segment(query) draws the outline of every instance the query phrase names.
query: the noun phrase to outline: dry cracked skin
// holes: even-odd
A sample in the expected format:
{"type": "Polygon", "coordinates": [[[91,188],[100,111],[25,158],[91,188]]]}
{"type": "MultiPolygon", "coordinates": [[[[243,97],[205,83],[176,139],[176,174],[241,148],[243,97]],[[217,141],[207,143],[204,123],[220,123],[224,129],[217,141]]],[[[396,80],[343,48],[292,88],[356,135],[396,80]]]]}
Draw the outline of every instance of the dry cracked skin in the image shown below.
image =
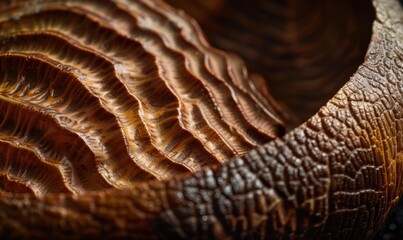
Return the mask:
{"type": "MultiPolygon", "coordinates": [[[[403,7],[397,0],[321,1],[237,1],[134,0],[12,0],[0,2],[0,236],[13,239],[38,238],[114,238],[151,239],[372,239],[403,195],[403,7]]],[[[378,238],[394,239],[389,230],[397,230],[398,226],[388,223],[378,238]]],[[[397,210],[393,215],[397,220],[401,215],[397,210]]]]}

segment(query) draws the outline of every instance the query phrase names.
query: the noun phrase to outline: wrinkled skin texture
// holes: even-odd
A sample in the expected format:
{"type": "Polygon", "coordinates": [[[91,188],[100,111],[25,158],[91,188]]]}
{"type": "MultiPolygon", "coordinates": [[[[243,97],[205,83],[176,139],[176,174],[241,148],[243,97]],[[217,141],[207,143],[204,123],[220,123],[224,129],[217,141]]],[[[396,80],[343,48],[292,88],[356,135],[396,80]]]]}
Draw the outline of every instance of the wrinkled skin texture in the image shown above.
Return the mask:
{"type": "Polygon", "coordinates": [[[128,190],[107,190],[77,195],[51,194],[40,198],[30,195],[2,194],[0,204],[0,228],[3,235],[19,238],[26,237],[88,237],[92,236],[144,238],[169,238],[173,237],[210,239],[241,238],[298,239],[370,239],[402,195],[403,127],[403,11],[397,1],[374,0],[377,18],[373,26],[373,34],[364,63],[338,93],[310,119],[284,136],[216,167],[202,169],[189,177],[181,177],[161,183],[152,182],[136,185],[128,190]]]}

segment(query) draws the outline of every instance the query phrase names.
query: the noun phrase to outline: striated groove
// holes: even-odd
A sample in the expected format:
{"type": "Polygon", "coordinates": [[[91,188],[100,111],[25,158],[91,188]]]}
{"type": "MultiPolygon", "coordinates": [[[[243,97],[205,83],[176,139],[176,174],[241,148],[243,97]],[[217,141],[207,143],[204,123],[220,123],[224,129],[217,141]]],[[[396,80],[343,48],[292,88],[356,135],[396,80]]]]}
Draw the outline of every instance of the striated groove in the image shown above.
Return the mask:
{"type": "MultiPolygon", "coordinates": [[[[115,156],[115,164],[122,159],[122,152],[125,151],[123,142],[117,142],[121,139],[118,125],[114,121],[114,117],[109,113],[102,109],[101,104],[71,75],[60,73],[61,66],[55,66],[50,62],[43,61],[44,59],[36,61],[33,60],[26,62],[22,56],[18,57],[0,56],[3,66],[7,70],[1,81],[3,87],[0,92],[5,96],[20,104],[24,104],[31,108],[38,108],[49,115],[57,114],[54,118],[60,124],[78,134],[88,145],[95,155],[97,160],[97,166],[102,169],[102,162],[110,161],[111,156],[115,156]],[[17,72],[18,68],[23,74],[19,76],[17,72]],[[31,91],[23,91],[27,88],[31,88],[31,91]],[[43,91],[35,92],[36,88],[43,91]],[[46,92],[48,89],[51,93],[46,92]]],[[[131,174],[136,176],[136,171],[131,174]]]]}
{"type": "MultiPolygon", "coordinates": [[[[191,37],[190,31],[195,28],[199,27],[192,22],[182,20],[180,15],[175,14],[171,11],[161,11],[158,4],[149,2],[137,4],[152,5],[152,11],[158,12],[160,18],[162,18],[161,27],[166,27],[169,20],[170,25],[168,29],[163,31],[172,38],[171,44],[187,55],[187,59],[195,59],[200,62],[200,55],[204,56],[205,65],[201,65],[202,69],[206,68],[210,73],[210,78],[220,80],[219,84],[224,84],[231,93],[231,96],[235,102],[240,103],[240,109],[234,108],[243,112],[250,125],[257,127],[259,131],[262,131],[269,135],[270,130],[275,131],[272,127],[267,124],[268,119],[280,123],[280,121],[275,113],[278,108],[274,101],[270,101],[270,97],[266,96],[266,99],[262,98],[263,90],[256,91],[253,79],[247,80],[245,79],[248,75],[244,68],[243,63],[233,56],[230,56],[232,61],[228,61],[229,55],[224,55],[218,50],[209,48],[208,44],[203,38],[203,36],[191,37]],[[177,36],[171,33],[175,31],[181,31],[184,35],[177,36]],[[255,103],[262,108],[257,111],[254,107],[255,103]],[[228,65],[227,71],[223,71],[225,63],[228,65]],[[263,118],[259,111],[263,111],[266,115],[263,118]],[[249,111],[244,110],[249,107],[253,109],[249,111]],[[253,114],[256,116],[250,117],[248,114],[253,114]],[[255,102],[251,103],[250,98],[255,102]],[[214,62],[213,66],[210,61],[214,62]],[[197,51],[198,54],[193,53],[197,51]]],[[[208,82],[202,81],[203,84],[213,88],[216,83],[207,78],[208,82]]],[[[221,96],[215,91],[215,97],[219,98],[226,95],[225,89],[220,90],[224,91],[221,96]]],[[[147,28],[151,28],[153,24],[141,24],[147,28]]],[[[143,7],[138,13],[140,16],[144,12],[143,7]]],[[[152,15],[157,13],[151,13],[150,8],[147,12],[152,15]]],[[[221,106],[218,110],[225,109],[221,106]]],[[[197,68],[194,72],[198,72],[197,68]]],[[[287,113],[283,112],[284,116],[287,113]]]]}
{"type": "Polygon", "coordinates": [[[11,179],[6,175],[4,175],[0,174],[0,196],[5,193],[12,192],[15,194],[30,194],[34,195],[35,193],[34,191],[23,183],[19,182],[19,179],[11,179]]]}
{"type": "MultiPolygon", "coordinates": [[[[152,81],[158,77],[153,77],[156,71],[152,69],[152,64],[146,64],[153,61],[151,58],[142,52],[128,56],[134,60],[128,62],[129,58],[123,54],[128,51],[135,53],[139,51],[134,44],[128,43],[127,39],[121,37],[116,39],[112,37],[115,33],[111,31],[98,31],[99,27],[89,24],[88,29],[93,30],[95,29],[95,33],[89,33],[89,36],[93,35],[101,36],[98,43],[89,38],[82,39],[74,38],[77,29],[62,29],[66,32],[73,34],[68,37],[76,41],[80,41],[81,45],[89,45],[93,47],[100,47],[103,51],[110,50],[106,52],[116,65],[117,68],[124,63],[129,69],[132,65],[132,71],[123,74],[128,76],[142,79],[137,86],[133,86],[138,89],[136,93],[137,98],[145,102],[146,105],[150,105],[158,107],[162,107],[164,101],[155,101],[156,97],[152,98],[150,94],[161,97],[164,96],[163,88],[158,88],[158,85],[152,81]],[[129,64],[134,61],[136,64],[129,64]],[[109,49],[111,45],[113,48],[109,49]]],[[[159,165],[158,169],[158,177],[165,179],[171,175],[168,171],[176,170],[180,172],[180,166],[172,167],[170,163],[165,160],[163,156],[159,155],[158,151],[153,149],[148,138],[148,135],[138,115],[138,109],[137,104],[132,104],[128,112],[125,113],[126,116],[124,122],[131,124],[125,127],[129,130],[126,134],[127,142],[131,147],[134,152],[132,156],[141,160],[140,165],[147,168],[146,164],[152,168],[159,165]],[[149,164],[152,161],[157,161],[162,163],[160,164],[149,164]],[[167,170],[162,169],[167,168],[167,170]]],[[[59,16],[63,16],[65,20],[70,19],[86,24],[85,19],[81,19],[80,15],[76,16],[64,16],[65,12],[57,12],[50,12],[50,14],[54,13],[53,17],[59,16]]],[[[42,28],[53,30],[46,30],[46,34],[52,34],[59,29],[55,26],[47,26],[42,28]]],[[[24,23],[18,26],[25,31],[24,25],[35,22],[35,19],[28,18],[24,23]]],[[[41,15],[42,18],[47,18],[47,15],[41,15]]],[[[57,25],[56,19],[52,23],[57,25]]],[[[38,34],[45,30],[38,30],[38,34]]],[[[71,24],[71,26],[76,27],[76,24],[71,24]]],[[[142,104],[140,102],[140,109],[142,104]]],[[[53,19],[51,14],[50,18],[53,19]]]]}
{"type": "MultiPolygon", "coordinates": [[[[12,181],[19,182],[33,192],[39,197],[40,197],[49,193],[71,193],[71,191],[64,185],[63,178],[59,170],[55,165],[51,164],[47,161],[42,161],[41,157],[34,151],[28,148],[13,144],[12,142],[0,141],[0,150],[3,154],[0,158],[0,175],[8,179],[8,181],[12,181]]],[[[15,192],[13,188],[9,188],[9,192],[15,192]]]]}
{"type": "MultiPolygon", "coordinates": [[[[191,112],[195,108],[199,111],[204,112],[201,109],[208,111],[208,118],[200,119],[183,120],[186,122],[191,121],[195,121],[196,124],[203,126],[204,123],[199,121],[204,120],[208,125],[208,127],[213,128],[217,124],[216,131],[223,141],[230,147],[233,152],[238,154],[242,153],[247,146],[245,142],[239,141],[236,138],[232,137],[235,133],[232,134],[226,123],[222,121],[215,111],[213,109],[213,103],[207,98],[200,98],[201,95],[207,96],[207,93],[203,93],[199,88],[197,92],[195,89],[198,83],[190,72],[186,69],[184,61],[185,59],[181,53],[168,48],[164,45],[163,38],[158,36],[157,33],[148,31],[139,26],[126,26],[133,33],[133,37],[145,43],[153,42],[148,47],[148,51],[152,52],[156,57],[156,60],[159,67],[162,77],[172,92],[176,95],[179,100],[180,107],[180,111],[184,113],[184,116],[188,116],[187,112],[191,112]],[[215,125],[208,123],[213,121],[215,125]],[[143,34],[138,35],[139,32],[143,34]]],[[[131,23],[133,16],[129,16],[127,23],[131,23]]],[[[124,14],[120,14],[120,16],[124,16],[124,14]]],[[[190,131],[195,131],[194,129],[190,131]]]]}
{"type": "MultiPolygon", "coordinates": [[[[171,34],[181,30],[175,25],[181,25],[181,21],[175,21],[176,19],[171,20],[169,16],[165,16],[164,13],[169,13],[169,11],[161,12],[158,6],[153,6],[153,9],[140,4],[144,3],[134,2],[130,6],[130,10],[133,10],[133,16],[135,16],[141,26],[154,32],[163,29],[163,38],[168,44],[171,47],[184,55],[187,69],[199,79],[203,79],[206,81],[198,81],[205,87],[207,91],[212,97],[212,99],[217,106],[218,112],[222,111],[221,116],[227,121],[229,121],[230,128],[238,128],[241,133],[246,135],[243,137],[245,137],[256,144],[256,141],[268,141],[267,137],[256,132],[254,135],[250,136],[254,131],[248,132],[247,130],[248,126],[252,125],[256,127],[258,131],[266,131],[265,134],[270,134],[266,128],[268,125],[258,125],[251,119],[241,119],[238,114],[241,114],[241,109],[238,109],[238,106],[228,106],[228,104],[234,104],[233,100],[245,101],[245,96],[240,91],[232,93],[229,91],[234,87],[231,81],[221,81],[213,75],[207,71],[206,67],[203,63],[205,56],[202,56],[206,49],[199,50],[193,43],[188,41],[181,35],[171,34]],[[147,19],[159,12],[155,18],[159,20],[150,24],[147,19]],[[231,97],[236,99],[230,100],[231,97]]],[[[265,121],[269,121],[269,119],[264,119],[265,121]]]]}
{"type": "Polygon", "coordinates": [[[1,119],[0,128],[0,138],[10,142],[15,142],[15,144],[34,150],[43,160],[53,164],[57,164],[68,187],[78,193],[87,190],[95,190],[104,189],[109,186],[97,170],[95,166],[95,159],[93,154],[84,142],[78,137],[59,126],[52,118],[46,116],[42,113],[30,110],[11,102],[0,100],[1,119]],[[74,153],[70,149],[75,149],[74,153]]]}
{"type": "MultiPolygon", "coordinates": [[[[292,122],[292,114],[277,112],[285,110],[273,100],[261,75],[249,74],[239,58],[210,47],[196,23],[185,14],[158,1],[105,0],[93,1],[11,0],[0,2],[0,143],[7,142],[20,156],[26,149],[40,157],[50,155],[48,162],[60,169],[60,177],[66,184],[53,187],[73,188],[72,193],[48,193],[30,185],[21,174],[31,165],[24,160],[10,158],[9,163],[24,169],[0,174],[0,236],[14,238],[85,238],[186,239],[190,238],[221,239],[370,239],[403,193],[402,102],[402,12],[396,0],[374,0],[378,15],[373,25],[374,31],[365,61],[346,85],[310,119],[297,128],[280,137],[283,132],[282,121],[292,122]],[[73,167],[64,173],[57,161],[68,154],[72,163],[92,165],[92,173],[109,185],[92,190],[71,182],[71,177],[86,178],[86,169],[73,167]],[[156,178],[170,181],[134,183],[156,178]],[[186,171],[195,172],[184,177],[186,171]]],[[[217,0],[213,5],[208,0],[201,2],[187,0],[187,6],[202,6],[198,16],[212,26],[211,31],[222,28],[222,41],[230,47],[239,46],[239,52],[250,59],[256,58],[262,61],[261,67],[292,96],[293,91],[312,98],[300,103],[293,96],[288,102],[292,108],[308,104],[295,112],[302,118],[305,110],[311,110],[331,92],[336,90],[356,65],[363,43],[353,43],[362,40],[361,19],[353,8],[358,1],[269,1],[257,0],[253,2],[217,0]],[[223,25],[210,22],[212,13],[225,20],[223,25]],[[256,40],[255,44],[238,45],[250,38],[256,40]]],[[[45,167],[31,173],[41,174],[45,167]]]]}
{"type": "Polygon", "coordinates": [[[275,97],[285,102],[302,122],[318,110],[348,79],[362,61],[366,50],[371,29],[371,23],[374,14],[369,1],[361,0],[352,3],[348,2],[314,1],[309,5],[302,1],[273,1],[255,0],[252,5],[242,0],[228,1],[222,0],[219,4],[212,4],[217,1],[194,1],[190,3],[183,0],[166,0],[177,7],[181,7],[197,20],[213,45],[223,49],[234,51],[247,60],[248,67],[263,74],[269,83],[275,97]],[[285,82],[289,88],[284,88],[285,82]]]}
{"type": "MultiPolygon", "coordinates": [[[[110,159],[119,159],[125,161],[120,155],[126,151],[123,142],[116,142],[123,139],[119,137],[120,133],[119,128],[123,129],[127,136],[127,132],[131,132],[133,137],[136,133],[136,128],[131,127],[130,124],[132,122],[136,123],[135,118],[139,122],[140,120],[137,114],[137,103],[131,100],[132,97],[127,94],[124,87],[119,87],[119,81],[116,80],[117,73],[107,73],[103,76],[112,76],[110,77],[103,77],[103,79],[110,79],[108,84],[103,82],[101,86],[88,85],[82,78],[80,82],[90,91],[94,91],[94,94],[102,98],[109,98],[109,100],[101,101],[108,108],[104,114],[100,115],[95,112],[96,118],[92,118],[92,121],[99,122],[95,125],[104,126],[113,125],[110,129],[105,129],[106,134],[99,133],[101,141],[106,138],[110,141],[114,141],[114,143],[106,143],[105,146],[111,145],[115,145],[110,159]],[[107,118],[111,123],[115,117],[110,112],[116,109],[115,114],[118,118],[120,125],[108,123],[107,118]],[[107,86],[116,91],[111,93],[107,86]],[[101,116],[104,120],[95,120],[101,116]],[[119,154],[113,157],[113,154],[119,154]],[[106,89],[106,93],[102,92],[106,89]]],[[[64,60],[84,67],[77,70],[81,72],[85,72],[96,64],[102,71],[109,72],[114,72],[112,64],[99,56],[94,56],[89,52],[79,48],[75,50],[73,47],[63,40],[59,40],[57,37],[49,35],[41,35],[39,34],[33,35],[29,45],[24,44],[25,40],[30,38],[30,36],[23,36],[16,34],[13,39],[4,44],[5,49],[9,45],[14,46],[13,51],[17,50],[19,46],[19,51],[30,51],[29,48],[34,48],[34,51],[39,53],[44,52],[56,52],[57,49],[64,49],[68,52],[67,56],[80,56],[80,62],[75,58],[64,60]],[[48,41],[52,43],[44,49],[38,49],[43,41],[48,41]]],[[[162,178],[166,178],[172,175],[170,168],[174,168],[168,162],[160,168],[168,167],[166,171],[160,169],[162,178]]],[[[86,76],[93,76],[94,80],[97,76],[88,73],[86,76]]],[[[61,60],[64,56],[57,56],[61,60]]],[[[178,167],[178,173],[182,169],[178,167]]],[[[127,142],[131,143],[130,138],[127,142]]],[[[77,72],[73,71],[74,75],[77,72]]],[[[142,124],[138,122],[137,125],[142,124]]],[[[149,164],[147,161],[145,164],[149,164]]],[[[130,177],[130,173],[127,175],[130,177]]],[[[95,109],[90,110],[94,111],[95,109]]]]}
{"type": "MultiPolygon", "coordinates": [[[[126,153],[123,141],[121,137],[118,137],[120,133],[119,127],[117,124],[113,124],[113,116],[98,108],[102,112],[94,112],[100,114],[96,117],[105,118],[100,122],[94,124],[94,133],[100,136],[98,139],[90,140],[89,143],[94,142],[91,146],[95,146],[94,151],[97,162],[97,167],[101,168],[103,173],[107,175],[106,178],[110,181],[116,181],[117,186],[125,187],[132,181],[144,178],[150,178],[148,175],[135,167],[134,163],[132,168],[126,168],[122,165],[130,164],[132,161],[126,153]],[[105,142],[104,149],[100,143],[105,142]],[[104,155],[112,154],[113,158],[104,155]],[[98,125],[102,122],[107,123],[103,125],[98,125]],[[119,179],[119,181],[113,180],[111,179],[119,179]],[[104,167],[102,163],[107,164],[104,167]],[[106,133],[102,133],[103,129],[106,133]]],[[[85,79],[81,73],[76,69],[72,69],[71,67],[58,64],[47,57],[41,56],[42,57],[19,53],[19,57],[30,57],[34,59],[39,59],[52,68],[54,72],[58,72],[56,69],[73,73],[70,75],[78,75],[74,79],[82,83],[85,79]]],[[[35,64],[34,64],[26,68],[28,78],[35,78],[35,64]]],[[[83,111],[75,113],[76,117],[91,117],[90,113],[85,116],[89,109],[85,110],[83,111]]],[[[71,91],[66,93],[68,98],[65,102],[75,98],[74,94],[76,90],[72,87],[71,91]]],[[[74,103],[68,105],[66,111],[75,111],[78,105],[74,103]]],[[[21,86],[17,82],[17,87],[21,86]]],[[[62,54],[67,53],[64,50],[62,54]]],[[[91,109],[92,111],[97,109],[91,109]]],[[[63,117],[61,120],[65,120],[63,117]]]]}
{"type": "MultiPolygon", "coordinates": [[[[141,29],[137,28],[135,28],[137,29],[132,31],[134,31],[137,32],[135,33],[142,32],[142,27],[141,29]]],[[[121,15],[117,15],[116,18],[123,16],[125,14],[119,14],[121,15]]],[[[126,28],[130,29],[129,25],[127,28],[126,26],[126,28]]],[[[178,52],[176,52],[174,53],[178,54],[178,52]]],[[[106,9],[109,10],[109,9],[110,8],[106,9]]]]}
{"type": "MultiPolygon", "coordinates": [[[[178,153],[178,149],[172,152],[167,149],[167,144],[171,144],[166,139],[167,137],[175,139],[175,136],[169,135],[166,134],[166,129],[172,127],[170,128],[176,129],[180,128],[178,124],[174,122],[175,126],[171,126],[173,121],[165,123],[166,127],[164,125],[160,124],[152,126],[148,128],[151,134],[152,140],[156,143],[158,148],[162,153],[171,156],[175,161],[175,156],[181,156],[181,158],[178,158],[177,161],[183,160],[184,156],[178,153]],[[160,132],[157,134],[152,134],[155,131],[160,132]],[[160,136],[165,137],[161,140],[160,136]],[[151,128],[154,131],[150,131],[151,128]],[[171,154],[175,154],[174,156],[171,154]]],[[[189,142],[188,146],[189,145],[193,145],[189,159],[196,159],[184,164],[190,165],[188,166],[194,171],[200,168],[200,166],[206,165],[204,161],[208,162],[209,161],[208,157],[206,160],[206,155],[201,147],[196,145],[188,140],[192,138],[187,138],[182,140],[189,142]]],[[[158,98],[154,97],[147,96],[147,99],[158,99],[159,101],[166,102],[168,101],[173,102],[177,101],[173,99],[173,95],[164,94],[162,95],[158,95],[158,98]],[[168,95],[169,99],[161,99],[164,95],[168,95]]],[[[145,123],[146,125],[153,121],[151,119],[146,119],[145,123]]],[[[145,114],[144,116],[148,117],[149,116],[153,116],[154,112],[149,113],[151,114],[145,114]]],[[[179,131],[171,131],[179,136],[181,135],[179,131]]],[[[165,104],[167,105],[161,106],[164,108],[170,104],[165,104]]],[[[176,107],[171,104],[172,108],[176,109],[176,107]]],[[[229,158],[227,155],[225,159],[229,158]]],[[[126,85],[130,87],[130,84],[126,85]]]]}
{"type": "MultiPolygon", "coordinates": [[[[82,142],[88,156],[81,159],[80,164],[93,164],[92,170],[105,182],[104,188],[126,188],[135,183],[155,178],[165,180],[221,162],[244,153],[253,147],[269,141],[284,132],[282,122],[278,116],[279,107],[264,90],[258,89],[258,77],[247,73],[242,63],[230,55],[212,48],[206,43],[198,46],[200,40],[189,40],[186,32],[198,26],[188,25],[183,21],[176,27],[174,17],[159,12],[158,6],[141,3],[129,3],[125,1],[11,1],[0,9],[0,57],[2,70],[0,98],[14,108],[21,106],[19,114],[36,116],[56,124],[53,128],[61,130],[61,135],[70,134],[75,142],[82,142]],[[144,11],[148,19],[156,24],[151,27],[143,24],[144,11]],[[110,15],[111,19],[105,20],[104,15],[110,15]],[[167,26],[161,25],[162,21],[167,21],[167,26]]],[[[74,185],[69,174],[77,170],[73,167],[61,174],[67,186],[74,189],[74,194],[93,189],[74,185]]],[[[19,143],[36,151],[35,142],[26,142],[16,137],[19,143]]],[[[57,151],[52,145],[40,151],[57,151]]],[[[49,161],[61,162],[57,158],[49,161]]],[[[5,134],[1,139],[9,139],[5,134]]],[[[84,174],[80,169],[78,176],[84,174]]]]}
{"type": "MultiPolygon", "coordinates": [[[[158,98],[148,98],[146,99],[151,99],[151,101],[156,101],[152,99],[158,99],[162,102],[166,102],[165,103],[170,100],[171,104],[165,104],[165,105],[161,107],[165,108],[167,106],[171,105],[172,107],[172,108],[176,108],[175,105],[172,106],[173,103],[174,105],[176,101],[176,99],[175,101],[173,95],[168,92],[166,92],[166,93],[162,95],[158,95],[158,98]],[[167,95],[168,95],[169,99],[161,99],[161,97],[167,95]]],[[[154,131],[158,131],[162,132],[164,131],[164,127],[159,124],[157,126],[158,128],[156,129],[150,128],[154,131]]],[[[159,134],[155,135],[150,136],[158,139],[157,140],[159,139],[159,135],[160,136],[166,137],[162,134],[159,134]]],[[[232,155],[223,156],[226,157],[221,159],[226,159],[232,155]]],[[[146,118],[145,124],[148,124],[149,120],[147,119],[146,118]]],[[[149,133],[153,134],[152,130],[151,132],[149,127],[148,129],[149,133]]],[[[174,127],[177,128],[179,127],[176,123],[174,127]]],[[[71,12],[75,12],[79,10],[75,9],[73,9],[75,10],[71,12]]],[[[219,146],[215,148],[218,149],[221,147],[219,146]]],[[[153,112],[151,112],[150,116],[152,116],[153,112]]],[[[171,62],[169,61],[166,63],[168,64],[171,62]]],[[[194,163],[197,163],[197,161],[194,161],[194,163]]],[[[214,143],[214,141],[210,141],[213,143],[214,143]]],[[[160,66],[163,67],[164,67],[164,65],[160,66]]],[[[160,88],[161,88],[160,84],[159,87],[160,88]]],[[[159,109],[155,110],[158,111],[158,110],[159,109]]]]}
{"type": "MultiPolygon", "coordinates": [[[[244,102],[245,98],[245,94],[243,94],[238,89],[234,88],[232,81],[238,79],[234,77],[221,82],[211,74],[207,75],[206,72],[206,68],[200,55],[208,55],[209,51],[201,45],[203,49],[199,50],[192,42],[186,40],[182,35],[178,36],[171,33],[181,30],[175,25],[183,25],[182,21],[175,19],[172,20],[161,13],[156,5],[152,10],[158,12],[157,19],[162,19],[157,22],[159,23],[147,24],[147,19],[143,19],[142,14],[149,16],[153,16],[154,12],[144,6],[137,6],[141,9],[134,11],[140,19],[140,25],[148,29],[152,29],[155,31],[161,28],[168,28],[164,30],[165,39],[169,40],[169,45],[178,51],[184,53],[187,63],[187,67],[192,73],[202,77],[207,80],[200,82],[207,88],[208,92],[212,92],[213,98],[218,105],[217,109],[230,112],[234,110],[239,110],[229,117],[231,117],[230,121],[236,121],[231,124],[231,128],[237,125],[239,129],[241,127],[245,128],[245,125],[253,125],[257,127],[259,131],[267,131],[267,125],[263,125],[253,124],[256,123],[253,119],[247,119],[249,123],[245,121],[241,118],[235,119],[234,115],[243,112],[246,117],[249,110],[245,113],[244,109],[238,109],[238,107],[232,108],[225,108],[225,101],[216,98],[223,98],[229,95],[229,91],[232,89],[238,90],[237,92],[232,92],[230,96],[236,101],[244,102]],[[220,95],[217,90],[222,90],[220,95]],[[189,64],[195,62],[199,64],[189,64]]],[[[253,139],[264,139],[264,136],[257,136],[253,138],[253,136],[248,136],[253,139]]],[[[242,128],[240,130],[244,134],[249,134],[242,128]]],[[[223,118],[228,118],[224,111],[223,118]]],[[[132,4],[129,6],[135,6],[140,3],[132,4]]],[[[265,121],[270,119],[266,117],[265,121]]],[[[165,11],[165,13],[169,13],[169,11],[165,11]]],[[[224,100],[228,100],[228,97],[224,100]]]]}
{"type": "MultiPolygon", "coordinates": [[[[214,104],[207,98],[200,98],[200,95],[207,95],[207,93],[203,93],[199,88],[197,92],[195,92],[198,82],[199,81],[195,81],[194,76],[182,65],[175,65],[165,71],[165,79],[169,79],[176,80],[167,82],[176,95],[180,97],[180,102],[182,107],[182,111],[187,116],[186,112],[190,112],[194,108],[201,108],[197,111],[204,112],[208,112],[203,116],[205,119],[211,129],[215,127],[218,132],[222,139],[229,146],[233,145],[232,150],[236,153],[242,153],[247,145],[245,146],[233,141],[236,140],[231,137],[231,131],[228,127],[225,122],[223,122],[214,110],[213,106],[214,104]],[[178,77],[183,73],[189,74],[184,78],[178,77]],[[197,106],[194,102],[200,102],[197,106]],[[177,70],[179,69],[183,72],[177,70]]],[[[163,45],[158,44],[154,50],[153,48],[154,54],[164,52],[161,56],[161,60],[160,67],[168,66],[176,62],[171,62],[170,59],[175,58],[179,58],[183,62],[185,59],[180,52],[162,48],[163,45]]],[[[190,119],[197,123],[201,120],[195,119],[190,119]]],[[[136,28],[135,32],[142,31],[136,28]]],[[[186,119],[183,121],[187,122],[190,121],[186,119]]],[[[149,33],[145,36],[151,35],[149,33]]],[[[151,34],[155,36],[155,33],[151,34]]]]}

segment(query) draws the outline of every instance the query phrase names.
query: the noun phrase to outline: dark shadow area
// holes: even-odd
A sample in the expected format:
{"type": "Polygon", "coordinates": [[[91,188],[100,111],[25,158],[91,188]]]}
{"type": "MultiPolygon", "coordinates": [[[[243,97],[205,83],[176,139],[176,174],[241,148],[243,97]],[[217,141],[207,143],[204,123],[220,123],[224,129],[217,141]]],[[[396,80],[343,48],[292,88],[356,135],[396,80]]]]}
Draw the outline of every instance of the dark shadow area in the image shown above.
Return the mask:
{"type": "Polygon", "coordinates": [[[197,20],[213,46],[236,53],[242,57],[250,70],[263,75],[266,79],[274,97],[287,105],[297,117],[297,121],[293,125],[300,124],[319,110],[348,80],[363,61],[370,39],[374,17],[374,10],[370,0],[344,1],[304,1],[256,0],[252,1],[236,0],[213,0],[207,1],[167,0],[173,5],[183,9],[197,20]]]}
{"type": "MultiPolygon", "coordinates": [[[[372,24],[375,18],[374,10],[370,0],[344,1],[286,1],[274,0],[270,1],[262,0],[247,1],[239,0],[200,0],[196,1],[180,0],[166,0],[173,5],[183,9],[198,21],[211,44],[218,48],[234,52],[242,57],[251,71],[262,74],[266,79],[274,97],[286,104],[297,117],[297,124],[301,123],[314,114],[345,84],[363,61],[372,33],[372,24]]],[[[376,236],[375,240],[392,240],[403,239],[403,201],[402,199],[383,227],[376,236]]],[[[398,0],[403,5],[403,0],[398,0]]]]}
{"type": "Polygon", "coordinates": [[[398,240],[403,239],[403,199],[401,199],[398,205],[394,211],[393,211],[388,219],[382,228],[378,233],[374,239],[375,240],[398,240]]]}

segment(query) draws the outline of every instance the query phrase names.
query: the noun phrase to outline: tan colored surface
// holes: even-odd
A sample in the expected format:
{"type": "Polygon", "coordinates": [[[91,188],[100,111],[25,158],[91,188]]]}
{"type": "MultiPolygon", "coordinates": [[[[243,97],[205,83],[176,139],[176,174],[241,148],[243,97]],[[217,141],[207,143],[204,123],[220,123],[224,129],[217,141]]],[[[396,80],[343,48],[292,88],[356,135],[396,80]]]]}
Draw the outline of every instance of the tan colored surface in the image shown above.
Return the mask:
{"type": "Polygon", "coordinates": [[[372,237],[403,192],[403,105],[402,101],[403,53],[403,10],[397,1],[374,0],[377,15],[370,44],[364,61],[347,84],[310,119],[284,136],[276,138],[284,132],[280,118],[289,116],[270,97],[258,77],[248,74],[242,62],[236,57],[209,47],[198,28],[190,18],[158,1],[20,1],[0,2],[0,115],[0,187],[0,233],[3,237],[26,238],[163,238],[184,238],[223,239],[227,238],[312,239],[366,239],[372,237]]]}
{"type": "MultiPolygon", "coordinates": [[[[186,22],[187,18],[177,20],[166,12],[173,11],[167,6],[160,8],[149,3],[123,3],[84,1],[46,1],[41,3],[17,1],[9,5],[4,5],[0,25],[1,42],[0,49],[1,74],[0,99],[4,122],[1,126],[0,138],[7,142],[7,151],[18,152],[21,146],[32,155],[39,164],[50,165],[60,170],[65,186],[74,193],[111,187],[124,188],[141,181],[153,179],[165,180],[189,172],[194,172],[205,166],[224,162],[274,138],[283,131],[282,122],[273,109],[274,103],[267,102],[250,80],[241,62],[210,47],[199,38],[187,39],[188,33],[177,30],[176,23],[184,25],[183,29],[194,28],[186,22]]],[[[40,185],[34,192],[46,191],[47,185],[40,185]]]]}

